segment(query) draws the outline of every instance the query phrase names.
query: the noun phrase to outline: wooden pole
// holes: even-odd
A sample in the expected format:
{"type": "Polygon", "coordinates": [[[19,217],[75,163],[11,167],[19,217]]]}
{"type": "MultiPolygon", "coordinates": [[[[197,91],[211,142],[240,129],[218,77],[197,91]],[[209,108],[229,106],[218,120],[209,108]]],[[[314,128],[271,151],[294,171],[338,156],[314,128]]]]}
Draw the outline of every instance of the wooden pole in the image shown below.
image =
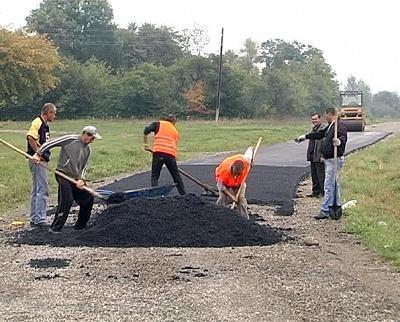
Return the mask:
{"type": "Polygon", "coordinates": [[[217,102],[215,118],[216,123],[217,123],[219,119],[220,107],[220,90],[221,82],[222,66],[222,62],[223,46],[224,28],[222,28],[221,35],[220,51],[219,62],[218,80],[217,85],[217,102]]]}

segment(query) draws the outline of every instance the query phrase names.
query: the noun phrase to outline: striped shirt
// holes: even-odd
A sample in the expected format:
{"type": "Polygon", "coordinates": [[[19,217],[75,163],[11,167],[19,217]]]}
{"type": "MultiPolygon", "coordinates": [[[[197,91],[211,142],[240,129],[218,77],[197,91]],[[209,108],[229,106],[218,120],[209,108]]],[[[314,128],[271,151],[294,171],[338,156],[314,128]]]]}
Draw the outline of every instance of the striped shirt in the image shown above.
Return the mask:
{"type": "Polygon", "coordinates": [[[57,170],[62,172],[71,177],[77,180],[84,179],[88,165],[89,159],[90,159],[91,151],[89,144],[83,143],[80,138],[82,136],[75,134],[68,134],[55,139],[48,141],[41,146],[39,150],[38,149],[39,154],[44,153],[49,150],[55,147],[61,147],[60,155],[57,166],[57,170]]]}

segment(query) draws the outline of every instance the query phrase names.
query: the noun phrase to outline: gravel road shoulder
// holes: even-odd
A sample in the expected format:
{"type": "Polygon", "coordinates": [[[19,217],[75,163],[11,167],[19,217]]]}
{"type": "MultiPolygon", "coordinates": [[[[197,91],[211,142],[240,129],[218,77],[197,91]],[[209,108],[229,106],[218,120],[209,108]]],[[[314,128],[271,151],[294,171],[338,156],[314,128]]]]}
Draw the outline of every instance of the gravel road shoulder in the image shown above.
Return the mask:
{"type": "Polygon", "coordinates": [[[353,237],[344,232],[342,222],[327,221],[317,222],[311,217],[318,212],[319,200],[301,197],[309,192],[309,182],[305,181],[300,187],[294,215],[290,217],[274,216],[274,209],[262,206],[251,205],[252,219],[261,224],[268,224],[286,235],[282,242],[267,246],[209,248],[133,247],[60,247],[0,244],[1,263],[0,268],[0,318],[5,321],[54,321],[58,320],[103,321],[189,321],[400,321],[400,274],[369,251],[365,250],[353,237]],[[312,236],[318,245],[306,246],[303,239],[312,236]]]}

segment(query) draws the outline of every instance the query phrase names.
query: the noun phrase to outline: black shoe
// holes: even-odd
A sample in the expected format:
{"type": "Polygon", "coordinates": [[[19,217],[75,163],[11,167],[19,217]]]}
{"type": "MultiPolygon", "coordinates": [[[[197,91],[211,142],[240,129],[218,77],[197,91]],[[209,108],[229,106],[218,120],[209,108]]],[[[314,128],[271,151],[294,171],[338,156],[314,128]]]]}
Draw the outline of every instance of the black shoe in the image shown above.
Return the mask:
{"type": "Polygon", "coordinates": [[[320,211],[320,213],[318,215],[314,216],[314,218],[320,220],[325,219],[329,219],[329,214],[325,213],[324,211],[320,211]]]}

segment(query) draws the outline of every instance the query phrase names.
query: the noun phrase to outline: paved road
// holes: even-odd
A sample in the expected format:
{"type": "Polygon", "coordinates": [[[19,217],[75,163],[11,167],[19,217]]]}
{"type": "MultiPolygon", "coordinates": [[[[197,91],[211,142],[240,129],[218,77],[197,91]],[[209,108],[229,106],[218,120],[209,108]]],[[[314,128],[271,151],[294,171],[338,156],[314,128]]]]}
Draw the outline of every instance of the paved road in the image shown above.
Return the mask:
{"type": "MultiPolygon", "coordinates": [[[[273,166],[284,167],[288,166],[295,167],[306,167],[310,164],[305,159],[308,141],[298,144],[292,141],[282,143],[260,148],[257,157],[257,165],[273,166]]],[[[369,131],[365,132],[348,132],[348,142],[346,148],[347,153],[351,152],[362,147],[372,144],[388,135],[391,132],[373,131],[369,131]]],[[[228,154],[224,154],[199,160],[194,160],[188,163],[191,165],[215,165],[220,163],[228,154]]]]}
{"type": "MultiPolygon", "coordinates": [[[[253,169],[248,179],[247,197],[250,203],[274,205],[278,206],[278,213],[284,215],[291,215],[293,212],[293,200],[295,196],[298,184],[309,172],[309,165],[305,160],[307,146],[307,142],[300,144],[292,141],[263,147],[259,151],[256,161],[256,165],[253,169]]],[[[214,177],[215,166],[225,157],[233,152],[180,164],[179,166],[203,182],[215,186],[214,177]]],[[[349,141],[346,149],[348,153],[360,148],[370,145],[389,135],[391,132],[379,131],[368,131],[363,133],[355,132],[348,133],[349,141]]],[[[128,177],[104,187],[114,191],[120,191],[143,188],[150,185],[150,172],[145,172],[128,177]]],[[[200,194],[203,189],[183,177],[187,192],[200,194]]],[[[171,183],[171,178],[166,169],[164,168],[161,174],[159,185],[171,183]]]]}

